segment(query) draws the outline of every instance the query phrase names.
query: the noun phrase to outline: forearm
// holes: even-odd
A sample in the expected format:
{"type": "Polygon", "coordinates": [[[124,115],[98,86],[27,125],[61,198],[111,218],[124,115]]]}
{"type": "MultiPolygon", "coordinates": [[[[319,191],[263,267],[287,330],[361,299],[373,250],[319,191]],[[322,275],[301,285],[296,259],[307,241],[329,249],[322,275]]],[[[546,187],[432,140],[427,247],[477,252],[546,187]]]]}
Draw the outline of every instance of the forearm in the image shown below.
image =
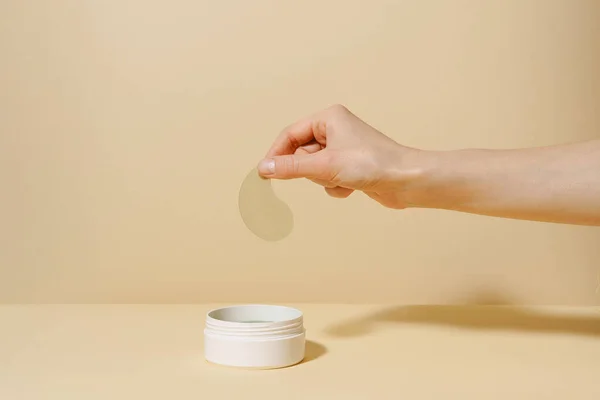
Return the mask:
{"type": "Polygon", "coordinates": [[[499,217],[574,224],[600,226],[600,139],[587,142],[539,148],[511,150],[467,150],[440,152],[424,152],[422,177],[414,182],[407,191],[408,201],[418,207],[445,209],[499,217]]]}

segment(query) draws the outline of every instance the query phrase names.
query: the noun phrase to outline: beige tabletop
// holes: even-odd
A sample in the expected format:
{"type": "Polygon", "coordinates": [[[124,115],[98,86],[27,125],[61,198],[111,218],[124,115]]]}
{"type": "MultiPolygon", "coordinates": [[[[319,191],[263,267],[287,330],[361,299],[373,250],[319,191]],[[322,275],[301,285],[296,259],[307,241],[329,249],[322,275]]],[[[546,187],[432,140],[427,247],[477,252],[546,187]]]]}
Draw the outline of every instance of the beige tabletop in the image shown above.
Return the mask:
{"type": "Polygon", "coordinates": [[[204,361],[202,333],[205,312],[216,305],[100,305],[0,306],[0,399],[12,400],[29,399],[265,399],[581,399],[600,399],[600,310],[596,308],[536,308],[480,307],[309,305],[295,305],[304,312],[307,331],[307,357],[303,363],[281,370],[254,371],[215,366],[204,361]]]}

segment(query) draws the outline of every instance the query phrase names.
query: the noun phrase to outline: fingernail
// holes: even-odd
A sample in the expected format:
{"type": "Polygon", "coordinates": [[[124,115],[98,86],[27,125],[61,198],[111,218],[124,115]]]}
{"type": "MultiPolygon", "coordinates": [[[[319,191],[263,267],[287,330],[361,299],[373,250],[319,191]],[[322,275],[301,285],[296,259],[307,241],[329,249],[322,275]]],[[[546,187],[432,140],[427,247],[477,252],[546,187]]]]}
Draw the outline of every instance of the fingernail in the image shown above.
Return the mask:
{"type": "Polygon", "coordinates": [[[275,170],[275,161],[271,159],[265,159],[260,162],[258,168],[259,173],[263,175],[269,175],[274,174],[275,170]]]}

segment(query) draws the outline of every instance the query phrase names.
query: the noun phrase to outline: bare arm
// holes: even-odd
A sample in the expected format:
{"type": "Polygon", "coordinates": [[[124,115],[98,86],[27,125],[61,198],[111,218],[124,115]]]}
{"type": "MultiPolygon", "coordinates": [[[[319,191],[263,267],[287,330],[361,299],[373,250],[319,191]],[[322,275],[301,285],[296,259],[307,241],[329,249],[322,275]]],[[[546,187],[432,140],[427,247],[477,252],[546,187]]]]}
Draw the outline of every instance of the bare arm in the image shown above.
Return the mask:
{"type": "Polygon", "coordinates": [[[600,226],[600,139],[585,142],[537,148],[508,150],[465,150],[442,152],[423,152],[421,157],[424,167],[421,176],[409,185],[407,202],[418,207],[445,209],[499,217],[584,225],[600,226]]]}
{"type": "Polygon", "coordinates": [[[571,224],[600,226],[600,140],[544,147],[508,150],[486,150],[430,151],[411,148],[401,145],[366,123],[343,106],[336,105],[300,120],[284,129],[276,139],[265,157],[259,164],[259,171],[265,178],[280,179],[307,178],[324,187],[329,195],[339,198],[349,197],[354,191],[361,191],[384,206],[399,209],[415,207],[445,209],[499,217],[571,224]]]}

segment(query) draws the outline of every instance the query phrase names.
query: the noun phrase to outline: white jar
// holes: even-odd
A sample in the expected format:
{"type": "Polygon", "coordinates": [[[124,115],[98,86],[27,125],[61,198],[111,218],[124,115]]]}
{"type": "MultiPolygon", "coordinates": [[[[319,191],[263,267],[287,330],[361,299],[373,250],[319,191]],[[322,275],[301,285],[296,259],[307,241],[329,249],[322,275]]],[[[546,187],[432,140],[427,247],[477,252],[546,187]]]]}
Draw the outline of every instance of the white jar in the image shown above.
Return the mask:
{"type": "Polygon", "coordinates": [[[302,312],[296,309],[283,306],[269,305],[240,305],[211,310],[207,313],[204,334],[204,350],[206,360],[212,363],[235,367],[268,369],[290,366],[302,361],[305,354],[305,332],[302,312]]]}

